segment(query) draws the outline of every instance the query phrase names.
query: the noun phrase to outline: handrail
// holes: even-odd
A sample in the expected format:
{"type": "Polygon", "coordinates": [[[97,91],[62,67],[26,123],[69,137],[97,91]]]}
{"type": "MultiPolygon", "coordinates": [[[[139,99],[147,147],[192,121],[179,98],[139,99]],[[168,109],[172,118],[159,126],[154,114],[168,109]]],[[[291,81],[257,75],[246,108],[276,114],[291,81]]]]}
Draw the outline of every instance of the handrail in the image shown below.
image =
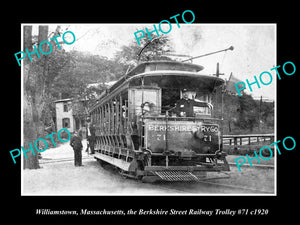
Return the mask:
{"type": "Polygon", "coordinates": [[[223,135],[223,138],[235,138],[233,137],[241,138],[246,137],[244,138],[249,137],[271,137],[276,135],[273,134],[244,134],[240,135],[223,135]]]}
{"type": "Polygon", "coordinates": [[[244,134],[240,135],[223,135],[222,138],[223,148],[226,148],[225,152],[229,153],[233,148],[233,153],[238,153],[238,149],[247,149],[251,152],[250,150],[254,151],[252,150],[258,149],[266,145],[266,143],[270,142],[270,144],[275,141],[274,140],[275,136],[274,134],[244,134]]]}

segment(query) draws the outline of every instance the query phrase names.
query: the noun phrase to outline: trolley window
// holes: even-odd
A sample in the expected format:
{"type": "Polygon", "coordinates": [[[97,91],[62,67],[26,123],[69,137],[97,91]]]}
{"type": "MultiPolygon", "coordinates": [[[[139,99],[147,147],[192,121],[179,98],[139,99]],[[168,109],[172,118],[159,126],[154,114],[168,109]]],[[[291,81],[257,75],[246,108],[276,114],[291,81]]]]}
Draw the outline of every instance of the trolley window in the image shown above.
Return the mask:
{"type": "Polygon", "coordinates": [[[148,114],[149,115],[158,115],[160,114],[161,106],[161,90],[157,88],[153,89],[149,88],[134,88],[132,89],[131,89],[129,93],[130,93],[129,97],[130,111],[131,114],[140,115],[142,114],[142,106],[143,108],[143,112],[148,114]]]}

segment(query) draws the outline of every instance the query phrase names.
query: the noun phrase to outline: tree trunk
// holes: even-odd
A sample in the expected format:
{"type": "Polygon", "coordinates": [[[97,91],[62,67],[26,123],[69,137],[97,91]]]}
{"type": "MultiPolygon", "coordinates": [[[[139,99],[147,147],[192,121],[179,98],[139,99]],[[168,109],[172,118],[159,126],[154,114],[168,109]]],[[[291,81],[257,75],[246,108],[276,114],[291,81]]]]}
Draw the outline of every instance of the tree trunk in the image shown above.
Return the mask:
{"type": "Polygon", "coordinates": [[[232,131],[231,126],[231,119],[228,119],[228,127],[230,133],[232,131]]]}
{"type": "MultiPolygon", "coordinates": [[[[26,152],[27,158],[24,155],[24,168],[33,169],[39,168],[38,153],[35,149],[34,144],[35,140],[39,138],[44,138],[44,124],[42,118],[42,111],[44,107],[45,103],[45,79],[47,76],[47,58],[40,54],[40,59],[36,60],[36,56],[32,55],[33,62],[29,62],[28,57],[25,58],[23,68],[24,82],[23,105],[24,131],[23,129],[24,136],[24,140],[23,144],[24,150],[29,149],[29,144],[30,142],[35,152],[35,156],[32,151],[26,152]]],[[[32,44],[32,26],[24,26],[24,49],[28,49],[29,53],[33,51],[32,44]]],[[[39,26],[39,34],[38,43],[47,40],[48,30],[48,26],[39,26]]],[[[48,51],[45,49],[41,49],[45,52],[48,51]]]]}
{"type": "MultiPolygon", "coordinates": [[[[30,70],[31,64],[28,57],[25,57],[23,67],[24,90],[23,97],[23,144],[24,150],[29,149],[29,144],[37,138],[37,136],[33,122],[33,106],[32,99],[30,95],[30,91],[28,85],[30,82],[30,70]]],[[[23,155],[24,162],[23,167],[30,169],[35,169],[39,168],[39,165],[37,155],[33,155],[32,150],[26,153],[27,158],[23,155]]],[[[30,53],[32,50],[32,26],[24,26],[24,30],[23,45],[24,47],[23,52],[26,48],[30,53]]],[[[34,142],[32,145],[34,146],[34,142]]]]}

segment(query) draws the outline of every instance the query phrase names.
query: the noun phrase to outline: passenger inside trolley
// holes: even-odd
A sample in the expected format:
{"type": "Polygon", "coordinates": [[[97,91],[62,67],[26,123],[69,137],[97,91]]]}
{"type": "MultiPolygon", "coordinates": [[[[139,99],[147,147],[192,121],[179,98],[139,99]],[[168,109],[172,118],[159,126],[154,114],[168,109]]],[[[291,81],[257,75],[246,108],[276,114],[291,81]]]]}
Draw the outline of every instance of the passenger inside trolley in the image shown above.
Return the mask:
{"type": "Polygon", "coordinates": [[[145,102],[141,105],[141,106],[143,113],[141,113],[145,116],[158,116],[159,114],[158,115],[157,110],[155,104],[152,102],[147,102],[149,101],[145,102]]]}

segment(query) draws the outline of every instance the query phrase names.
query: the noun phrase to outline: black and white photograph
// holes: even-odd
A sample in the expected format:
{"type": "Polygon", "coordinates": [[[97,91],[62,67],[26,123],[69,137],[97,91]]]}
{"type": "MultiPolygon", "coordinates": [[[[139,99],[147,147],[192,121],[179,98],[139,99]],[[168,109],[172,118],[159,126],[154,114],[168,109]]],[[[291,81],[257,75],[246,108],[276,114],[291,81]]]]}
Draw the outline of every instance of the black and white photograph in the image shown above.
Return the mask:
{"type": "MultiPolygon", "coordinates": [[[[186,23],[187,19],[178,23],[139,24],[21,24],[24,51],[15,54],[16,61],[22,68],[22,151],[11,151],[12,160],[21,160],[21,193],[26,196],[37,195],[64,195],[113,196],[128,195],[145,196],[149,195],[174,196],[260,195],[265,196],[276,195],[276,113],[276,24],[200,24],[186,23]]],[[[288,62],[285,66],[287,73],[292,73],[294,64],[288,62]]],[[[289,149],[293,140],[286,140],[289,149]]]]}
{"type": "Polygon", "coordinates": [[[40,224],[184,224],[248,222],[269,224],[275,220],[296,218],[299,207],[295,205],[297,193],[298,152],[296,144],[298,131],[297,89],[297,46],[296,5],[286,2],[265,4],[250,2],[212,2],[212,6],[200,1],[193,7],[183,3],[160,4],[155,2],[121,3],[114,2],[114,7],[109,7],[106,2],[78,2],[38,4],[26,2],[26,7],[6,7],[7,12],[3,18],[2,43],[4,47],[2,64],[3,68],[2,106],[3,160],[3,219],[13,223],[18,218],[23,223],[40,224]]]}

